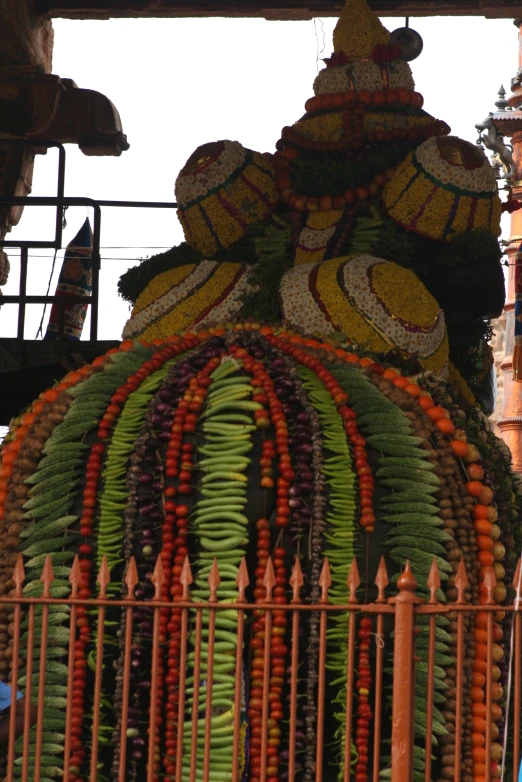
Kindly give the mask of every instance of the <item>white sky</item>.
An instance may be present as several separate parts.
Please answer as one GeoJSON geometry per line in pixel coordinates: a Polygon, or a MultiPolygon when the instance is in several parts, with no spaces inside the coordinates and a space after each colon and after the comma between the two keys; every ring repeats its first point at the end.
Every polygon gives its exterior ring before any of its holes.
{"type": "MultiPolygon", "coordinates": [[[[118,108],[131,148],[119,158],[88,158],[72,145],[67,146],[66,195],[119,200],[172,200],[175,176],[198,145],[227,137],[257,151],[273,151],[282,127],[294,123],[304,112],[304,101],[313,95],[312,84],[322,57],[331,55],[334,18],[309,22],[269,22],[262,20],[206,19],[164,20],[56,21],[53,73],[73,79],[81,87],[97,90],[107,95],[118,108]]],[[[426,111],[450,124],[454,134],[475,143],[475,124],[492,111],[501,82],[507,90],[517,68],[517,31],[511,20],[435,17],[409,21],[424,39],[424,52],[412,65],[417,89],[424,94],[426,111]]],[[[117,295],[117,278],[140,258],[182,242],[182,232],[174,211],[102,209],[102,249],[102,259],[99,339],[119,339],[130,310],[117,295]]],[[[8,238],[53,238],[53,213],[27,207],[21,222],[8,238]]],[[[32,195],[55,195],[57,153],[37,157],[32,195]]],[[[34,250],[29,269],[28,294],[45,294],[51,269],[50,250],[34,250]]],[[[16,336],[16,304],[0,308],[0,333],[3,337],[16,336]]],[[[64,244],[74,237],[87,214],[87,209],[68,209],[64,244]]],[[[25,337],[34,340],[43,308],[35,305],[28,308],[25,337]]],[[[12,272],[4,294],[18,293],[18,263],[11,252],[12,272]]],[[[397,18],[383,20],[390,31],[404,22],[397,18]]],[[[62,259],[60,254],[51,288],[53,294],[62,259]]],[[[89,339],[89,320],[82,338],[89,339]]]]}

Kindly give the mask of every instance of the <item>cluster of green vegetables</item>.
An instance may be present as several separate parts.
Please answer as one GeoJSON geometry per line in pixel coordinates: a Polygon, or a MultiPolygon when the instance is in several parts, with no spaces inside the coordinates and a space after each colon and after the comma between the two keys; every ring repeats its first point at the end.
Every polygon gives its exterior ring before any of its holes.
{"type": "Polygon", "coordinates": [[[291,177],[293,190],[298,193],[311,197],[329,196],[335,193],[342,193],[368,183],[378,174],[389,168],[394,167],[405,158],[411,148],[411,143],[401,141],[379,149],[362,158],[347,158],[345,153],[337,154],[330,152],[328,158],[322,153],[308,152],[301,157],[292,161],[291,177]]]}
{"type": "MultiPolygon", "coordinates": [[[[96,558],[98,570],[105,555],[110,571],[123,562],[122,549],[125,533],[123,515],[128,499],[128,490],[126,480],[126,469],[128,461],[135,447],[137,437],[143,424],[151,399],[175,361],[173,359],[147,378],[138,389],[130,394],[115,425],[102,472],[103,492],[100,498],[97,527],[98,535],[96,558]]],[[[118,583],[111,584],[115,590],[119,590],[118,583]]]]}
{"type": "MultiPolygon", "coordinates": [[[[349,597],[347,578],[354,555],[354,541],[356,534],[357,494],[356,476],[353,467],[353,456],[350,451],[342,420],[332,397],[314,372],[304,367],[299,367],[299,372],[309,399],[318,415],[321,426],[321,438],[325,457],[321,469],[327,481],[329,511],[326,518],[328,526],[324,536],[325,541],[324,552],[330,562],[332,585],[329,592],[330,603],[344,605],[349,597]]],[[[332,626],[327,630],[328,648],[328,669],[336,674],[331,684],[336,693],[332,700],[335,705],[334,717],[339,724],[336,736],[340,757],[340,774],[344,773],[344,763],[348,643],[348,615],[334,614],[331,620],[332,626]]]]}
{"type": "MultiPolygon", "coordinates": [[[[247,501],[247,470],[252,461],[247,455],[253,447],[251,437],[256,428],[250,415],[263,406],[251,399],[253,390],[248,376],[240,374],[240,361],[223,362],[212,374],[205,408],[200,420],[204,443],[198,447],[199,460],[196,466],[201,474],[198,489],[198,498],[191,512],[191,532],[196,537],[198,551],[194,569],[197,574],[192,599],[206,601],[212,596],[208,580],[216,558],[221,576],[218,599],[231,602],[238,598],[237,579],[240,565],[248,544],[248,519],[244,512],[247,501]]],[[[224,610],[215,613],[215,626],[213,662],[211,734],[210,745],[210,774],[217,782],[229,780],[232,767],[231,743],[233,738],[236,651],[237,647],[237,610],[224,610]]],[[[195,649],[188,654],[189,674],[187,681],[187,715],[184,738],[183,780],[190,778],[191,749],[196,738],[198,764],[201,769],[205,756],[205,711],[209,690],[207,679],[208,670],[209,613],[204,611],[199,670],[202,682],[199,689],[197,708],[199,715],[197,738],[193,736],[190,716],[194,705],[194,666],[196,659],[196,629],[191,630],[190,641],[195,649]]]]}
{"type": "Polygon", "coordinates": [[[245,317],[268,322],[273,322],[279,319],[281,315],[278,296],[273,293],[278,290],[282,278],[285,272],[291,268],[293,260],[292,236],[293,228],[288,216],[281,216],[274,214],[266,226],[262,235],[255,240],[255,258],[257,262],[252,268],[249,275],[249,284],[258,287],[256,291],[247,295],[243,303],[242,311],[245,317]]]}
{"type": "MultiPolygon", "coordinates": [[[[402,410],[379,391],[362,372],[348,367],[332,371],[350,395],[350,403],[357,414],[357,422],[370,447],[379,453],[376,475],[380,484],[391,492],[382,497],[379,519],[391,526],[388,535],[391,559],[402,568],[408,559],[419,582],[418,593],[429,594],[425,585],[434,557],[437,562],[442,580],[447,580],[451,568],[446,559],[443,542],[450,538],[440,527],[443,523],[438,514],[439,508],[433,495],[438,491],[440,482],[427,458],[427,452],[418,446],[423,442],[421,438],[413,436],[411,423],[402,410]]],[[[437,746],[437,736],[446,733],[443,716],[440,709],[445,703],[444,667],[453,664],[453,658],[449,656],[449,645],[453,639],[441,626],[437,626],[436,633],[432,742],[437,746]]],[[[427,624],[424,617],[418,617],[419,633],[416,643],[416,653],[420,659],[416,666],[415,703],[415,736],[423,741],[425,737],[427,704],[428,640],[427,624]]],[[[424,779],[425,749],[416,745],[414,779],[419,782],[424,779]]],[[[444,593],[439,588],[437,598],[444,601],[444,593]]],[[[438,625],[447,624],[443,617],[438,617],[438,625]]]]}
{"type": "MultiPolygon", "coordinates": [[[[49,591],[53,597],[67,597],[70,593],[69,572],[79,541],[77,515],[69,515],[74,506],[81,475],[82,456],[88,447],[84,440],[104,412],[111,395],[152,352],[138,345],[134,351],[118,355],[115,361],[70,391],[74,400],[63,422],[56,428],[44,447],[44,457],[39,463],[36,472],[25,481],[31,485],[25,516],[31,521],[20,534],[24,541],[20,548],[25,558],[26,577],[25,596],[41,596],[43,589],[41,573],[47,554],[52,559],[54,578],[49,591]]],[[[49,606],[49,647],[47,655],[44,706],[45,739],[42,746],[41,767],[43,781],[55,778],[63,773],[56,763],[57,752],[63,752],[68,667],[63,661],[67,656],[69,609],[63,606],[49,606]]],[[[39,678],[39,659],[34,659],[32,676],[33,698],[37,698],[39,678]]],[[[35,730],[30,734],[30,757],[34,760],[35,730]]],[[[37,608],[35,618],[37,633],[42,623],[41,608],[37,608]]],[[[25,671],[22,667],[19,683],[22,688],[27,685],[25,671]]],[[[27,617],[23,622],[22,644],[27,640],[27,617]]],[[[21,756],[15,763],[16,775],[21,774],[21,756]]],[[[16,748],[21,750],[21,738],[16,748]]]]}

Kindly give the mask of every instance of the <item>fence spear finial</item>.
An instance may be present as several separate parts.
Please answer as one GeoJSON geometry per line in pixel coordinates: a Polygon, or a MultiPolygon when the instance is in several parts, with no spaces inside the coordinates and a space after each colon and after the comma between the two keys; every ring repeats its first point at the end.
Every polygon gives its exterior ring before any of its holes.
{"type": "Polygon", "coordinates": [[[384,556],[381,556],[376,576],[374,582],[378,589],[378,595],[376,602],[380,604],[386,603],[385,590],[389,582],[385,561],[384,556]]]}
{"type": "Polygon", "coordinates": [[[347,579],[347,585],[350,591],[350,595],[349,602],[357,602],[356,592],[361,582],[358,568],[356,558],[354,557],[351,565],[347,579]]]}
{"type": "Polygon", "coordinates": [[[155,600],[160,600],[161,598],[162,587],[165,581],[165,575],[161,555],[159,555],[157,559],[154,571],[151,580],[155,588],[155,592],[154,597],[155,600]]]}
{"type": "Polygon", "coordinates": [[[136,563],[135,558],[131,557],[129,561],[127,569],[125,575],[125,583],[127,588],[127,592],[126,599],[130,600],[134,600],[134,591],[139,581],[136,563]]]}
{"type": "Polygon", "coordinates": [[[208,582],[210,590],[209,602],[217,602],[217,590],[221,582],[221,577],[220,575],[218,561],[215,556],[208,578],[208,582]]]}
{"type": "Polygon", "coordinates": [[[469,581],[467,576],[466,569],[463,558],[461,558],[455,578],[455,586],[458,592],[457,603],[461,604],[465,602],[464,592],[469,586],[469,581]]]}
{"type": "Polygon", "coordinates": [[[269,603],[272,599],[272,592],[276,584],[275,573],[273,565],[272,559],[273,558],[269,557],[267,563],[263,580],[263,584],[266,590],[265,599],[269,603]]]}
{"type": "Polygon", "coordinates": [[[441,582],[439,570],[437,562],[435,558],[433,558],[428,577],[427,582],[427,586],[429,587],[430,593],[429,604],[435,604],[438,602],[437,599],[436,594],[441,585],[441,582]]]}
{"type": "Polygon", "coordinates": [[[290,580],[290,585],[293,591],[292,603],[301,603],[300,591],[304,583],[300,561],[297,555],[296,555],[291,577],[290,580]]]}
{"type": "Polygon", "coordinates": [[[96,580],[99,585],[100,589],[99,597],[104,598],[106,597],[106,593],[107,587],[110,582],[110,572],[106,555],[103,556],[103,557],[101,566],[96,580]]]}
{"type": "Polygon", "coordinates": [[[328,603],[328,591],[332,583],[330,568],[328,559],[326,556],[324,559],[322,568],[319,580],[319,584],[321,589],[320,603],[328,603]]]}
{"type": "Polygon", "coordinates": [[[250,582],[248,574],[248,570],[245,557],[243,557],[241,561],[238,574],[236,579],[236,583],[238,587],[238,602],[245,602],[245,592],[250,582]]]}
{"type": "Polygon", "coordinates": [[[189,588],[193,582],[193,578],[191,570],[188,554],[185,557],[182,569],[180,576],[180,582],[183,587],[182,599],[186,601],[190,599],[189,588]]]}
{"type": "Polygon", "coordinates": [[[15,596],[22,596],[22,586],[25,579],[25,572],[23,562],[23,556],[20,552],[17,557],[16,563],[13,572],[12,579],[15,585],[15,596]]]}
{"type": "Polygon", "coordinates": [[[46,557],[40,580],[42,581],[44,586],[43,593],[43,597],[49,597],[51,585],[54,580],[54,575],[51,556],[48,554],[46,557]]]}

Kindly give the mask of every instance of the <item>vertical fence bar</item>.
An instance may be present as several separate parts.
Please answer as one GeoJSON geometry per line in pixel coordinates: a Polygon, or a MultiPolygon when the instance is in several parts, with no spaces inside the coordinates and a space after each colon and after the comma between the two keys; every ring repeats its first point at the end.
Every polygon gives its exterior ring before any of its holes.
{"type": "MultiPolygon", "coordinates": [[[[293,610],[292,615],[291,656],[290,711],[288,777],[288,782],[295,782],[296,740],[297,710],[297,695],[298,673],[299,651],[299,634],[300,616],[298,610],[293,610]]],[[[296,557],[290,583],[293,591],[292,604],[297,605],[301,604],[300,591],[304,582],[299,559],[296,557]]]]}
{"type": "Polygon", "coordinates": [[[344,746],[344,757],[343,782],[349,782],[351,774],[350,758],[351,756],[351,742],[353,715],[353,695],[355,660],[355,606],[357,603],[356,591],[360,583],[360,579],[356,560],[354,557],[347,579],[347,584],[350,592],[349,603],[354,605],[354,609],[349,611],[348,626],[348,636],[347,640],[348,646],[347,673],[346,698],[346,712],[344,746]]]}
{"type": "MultiPolygon", "coordinates": [[[[520,604],[522,588],[522,559],[519,559],[514,581],[515,590],[514,617],[514,626],[513,630],[514,636],[514,651],[513,658],[514,662],[513,679],[514,696],[513,719],[513,763],[514,773],[518,773],[520,766],[520,741],[521,719],[521,666],[522,644],[521,619],[520,612],[520,604]]],[[[507,751],[507,740],[505,746],[507,751]]]]}
{"type": "Polygon", "coordinates": [[[26,309],[27,276],[28,268],[28,248],[24,246],[21,247],[20,262],[20,271],[19,292],[20,300],[18,308],[18,315],[17,338],[20,342],[24,340],[25,321],[26,309]]]}
{"type": "MultiPolygon", "coordinates": [[[[42,604],[42,622],[40,652],[39,671],[38,704],[36,731],[35,758],[34,779],[40,780],[41,758],[41,754],[43,739],[43,725],[45,697],[46,675],[46,666],[49,624],[49,604],[42,604]]],[[[51,558],[48,554],[45,562],[41,577],[43,584],[43,597],[46,598],[50,597],[50,588],[54,577],[51,558]]]]}
{"type": "MultiPolygon", "coordinates": [[[[263,677],[262,720],[260,782],[266,782],[267,776],[266,772],[267,766],[268,728],[269,686],[271,656],[272,612],[268,609],[265,614],[264,664],[263,677]]],[[[266,594],[265,598],[266,602],[271,602],[272,598],[272,592],[275,585],[275,574],[271,557],[267,562],[263,584],[264,583],[266,594]]]]}
{"type": "MultiPolygon", "coordinates": [[[[431,782],[431,758],[433,738],[432,736],[433,716],[434,677],[435,655],[436,627],[436,615],[429,615],[428,654],[427,691],[426,701],[427,707],[426,715],[425,764],[425,782],[431,782]]],[[[441,584],[440,576],[435,558],[431,566],[427,584],[430,590],[430,597],[427,604],[434,605],[438,604],[436,593],[441,584]]]]}
{"type": "Polygon", "coordinates": [[[125,610],[125,638],[123,672],[122,710],[120,740],[120,761],[118,778],[118,782],[125,782],[126,776],[127,744],[128,719],[130,686],[131,656],[133,621],[133,612],[135,599],[134,593],[138,580],[137,566],[133,556],[130,560],[125,576],[125,583],[127,588],[126,599],[128,606],[125,610]]]}
{"type": "Polygon", "coordinates": [[[413,723],[414,663],[414,636],[415,624],[414,609],[417,599],[414,594],[417,585],[408,560],[403,572],[397,581],[398,593],[394,599],[395,607],[395,617],[392,712],[392,767],[391,778],[392,782],[411,782],[413,766],[413,749],[412,745],[413,723]]]}
{"type": "MultiPolygon", "coordinates": [[[[213,680],[214,658],[215,633],[216,619],[216,609],[212,606],[209,610],[209,622],[207,652],[208,653],[207,664],[207,689],[205,709],[205,738],[204,751],[203,782],[209,782],[210,766],[211,723],[212,715],[213,680]]],[[[209,603],[217,603],[217,590],[221,581],[217,559],[215,558],[208,580],[210,591],[209,603]]]]}
{"type": "MultiPolygon", "coordinates": [[[[158,730],[157,721],[157,707],[158,677],[160,646],[160,607],[156,604],[153,609],[153,626],[152,649],[151,680],[149,723],[147,782],[153,782],[155,775],[155,741],[158,730]]],[[[153,600],[156,602],[161,600],[161,590],[165,579],[161,556],[158,557],[152,579],[155,588],[155,592],[153,600]]]]}
{"type": "MultiPolygon", "coordinates": [[[[70,608],[68,660],[67,689],[66,719],[65,724],[64,757],[63,782],[69,782],[69,771],[71,752],[71,738],[74,676],[75,647],[77,624],[77,606],[73,603],[70,608]]],[[[81,573],[78,554],[76,555],[71,570],[69,577],[69,581],[71,585],[71,598],[77,598],[81,580],[81,573]]]]}
{"type": "MultiPolygon", "coordinates": [[[[463,696],[464,638],[464,613],[460,610],[457,614],[457,646],[456,669],[456,700],[455,723],[455,743],[454,782],[460,782],[462,762],[462,718],[463,696]]],[[[469,587],[469,583],[466,572],[464,561],[461,558],[455,580],[455,586],[458,592],[457,605],[465,605],[464,590],[469,587]]]]}
{"type": "MultiPolygon", "coordinates": [[[[317,709],[316,750],[316,782],[322,782],[323,774],[324,719],[325,705],[326,650],[327,628],[327,610],[321,610],[320,614],[318,676],[317,709]]],[[[325,557],[319,581],[321,591],[320,604],[325,605],[329,604],[328,591],[332,583],[329,564],[327,557],[325,557]]]]}
{"type": "Polygon", "coordinates": [[[243,558],[240,567],[236,582],[238,589],[238,593],[237,604],[239,605],[238,612],[237,639],[235,673],[234,714],[233,750],[232,763],[232,782],[238,782],[239,778],[239,753],[240,731],[241,705],[243,674],[243,647],[245,614],[244,610],[241,606],[246,603],[245,591],[249,583],[248,571],[245,558],[243,558]]]}
{"type": "MultiPolygon", "coordinates": [[[[181,612],[180,643],[180,664],[178,712],[176,760],[176,782],[181,782],[182,776],[183,749],[186,682],[187,650],[189,608],[183,608],[181,612]]],[[[196,637],[194,670],[192,736],[190,776],[191,782],[195,782],[196,774],[197,742],[198,734],[198,715],[201,642],[201,630],[202,616],[201,609],[196,609],[196,637]]],[[[188,555],[186,555],[180,579],[183,588],[182,599],[187,603],[190,599],[189,587],[193,580],[188,555]]]]}
{"type": "Polygon", "coordinates": [[[99,204],[93,204],[94,215],[93,236],[93,249],[91,258],[92,272],[91,314],[90,335],[90,339],[95,342],[98,338],[99,293],[99,279],[101,262],[100,251],[101,223],[101,209],[99,204]]]}
{"type": "Polygon", "coordinates": [[[64,202],[65,178],[66,156],[65,147],[61,144],[57,144],[59,158],[58,163],[57,192],[56,218],[55,231],[55,248],[57,249],[61,248],[62,242],[63,223],[64,217],[64,202]]]}
{"type": "MultiPolygon", "coordinates": [[[[196,615],[195,638],[195,654],[193,684],[193,699],[191,719],[192,721],[192,736],[198,737],[199,704],[201,677],[201,654],[202,632],[202,624],[203,620],[202,609],[196,608],[196,615]]],[[[181,780],[182,759],[183,749],[182,743],[183,737],[183,717],[185,696],[183,690],[183,710],[181,707],[181,686],[178,717],[178,747],[177,762],[179,769],[179,773],[177,777],[177,782],[181,780]]],[[[197,739],[191,743],[190,762],[190,782],[195,782],[197,771],[197,739]]]]}
{"type": "MultiPolygon", "coordinates": [[[[376,633],[376,649],[375,682],[374,721],[373,771],[372,778],[374,782],[379,782],[381,743],[382,717],[382,690],[383,668],[384,642],[383,638],[384,634],[384,617],[382,613],[377,614],[376,633]]],[[[386,604],[385,589],[389,582],[384,558],[382,555],[375,580],[375,584],[378,589],[378,596],[375,602],[380,605],[386,604]]]]}
{"type": "MultiPolygon", "coordinates": [[[[96,662],[94,692],[91,753],[90,776],[91,782],[95,781],[97,777],[99,738],[100,714],[102,682],[104,645],[105,619],[106,610],[104,605],[98,605],[97,618],[96,662]]],[[[106,556],[104,556],[97,579],[99,586],[99,599],[106,599],[106,594],[107,586],[110,581],[110,574],[106,556]]]]}
{"type": "Polygon", "coordinates": [[[35,619],[35,603],[29,605],[28,614],[28,630],[27,651],[26,674],[26,685],[25,698],[26,700],[24,718],[23,746],[22,761],[22,782],[28,782],[29,750],[31,719],[31,710],[30,712],[32,693],[33,667],[34,649],[35,619]]]}
{"type": "MultiPolygon", "coordinates": [[[[492,686],[493,682],[492,678],[493,660],[493,629],[494,615],[490,610],[487,614],[487,644],[486,679],[486,743],[485,782],[491,782],[491,755],[492,737],[491,733],[492,723],[492,686]]],[[[496,579],[493,567],[487,567],[485,573],[483,582],[487,590],[486,605],[494,605],[493,591],[496,584],[496,579]]]]}
{"type": "MultiPolygon", "coordinates": [[[[12,782],[14,769],[15,739],[16,715],[16,702],[17,698],[20,648],[21,604],[17,602],[14,606],[14,611],[11,680],[11,700],[9,720],[9,732],[7,766],[7,782],[12,782]]],[[[17,598],[22,596],[22,587],[25,576],[22,555],[18,555],[13,574],[13,579],[15,586],[14,594],[17,598]]]]}

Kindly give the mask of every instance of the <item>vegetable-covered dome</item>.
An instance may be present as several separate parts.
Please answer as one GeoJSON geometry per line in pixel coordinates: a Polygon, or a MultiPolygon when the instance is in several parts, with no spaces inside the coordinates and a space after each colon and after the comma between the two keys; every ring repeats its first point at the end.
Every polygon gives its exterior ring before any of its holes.
{"type": "MultiPolygon", "coordinates": [[[[87,778],[92,761],[91,722],[94,670],[100,670],[102,689],[97,773],[115,782],[121,777],[121,725],[128,705],[125,782],[146,777],[151,680],[150,671],[155,671],[156,731],[153,736],[154,775],[174,782],[177,766],[188,778],[194,752],[199,768],[208,746],[210,779],[226,782],[232,774],[236,692],[240,683],[238,762],[240,774],[255,782],[262,762],[270,779],[283,779],[288,770],[288,697],[293,679],[290,659],[298,659],[295,779],[304,782],[314,773],[318,712],[319,612],[306,612],[294,647],[286,611],[293,594],[289,576],[297,558],[303,583],[296,588],[303,602],[319,603],[323,560],[329,558],[330,603],[344,607],[350,596],[346,578],[354,556],[369,600],[381,555],[393,582],[408,560],[419,582],[419,595],[430,595],[426,582],[434,559],[441,579],[438,600],[452,602],[459,596],[479,606],[495,578],[493,597],[501,605],[512,591],[514,559],[521,547],[519,485],[511,471],[509,451],[492,433],[478,408],[465,404],[455,388],[430,374],[416,380],[390,366],[296,333],[243,323],[175,337],[154,346],[128,341],[47,391],[13,425],[0,453],[0,590],[11,595],[16,558],[21,552],[26,570],[25,597],[42,595],[41,569],[47,557],[54,570],[51,598],[70,596],[69,569],[76,555],[81,601],[89,601],[111,573],[109,598],[126,600],[128,569],[134,566],[139,612],[130,626],[125,614],[109,604],[103,628],[98,613],[80,603],[71,674],[75,708],[68,771],[71,782],[87,778]],[[198,626],[184,607],[187,561],[193,570],[192,601],[208,600],[214,559],[222,576],[216,600],[229,606],[216,612],[212,677],[209,672],[211,614],[202,612],[198,626]],[[264,605],[267,583],[276,606],[270,626],[261,606],[245,626],[244,647],[238,647],[238,577],[250,601],[264,605]],[[263,718],[264,687],[270,695],[270,729],[276,742],[264,745],[258,732],[263,718]],[[156,625],[152,603],[158,582],[163,603],[156,625]],[[108,651],[98,667],[97,639],[102,630],[108,651]],[[203,726],[207,710],[212,721],[192,734],[192,719],[203,726]],[[182,664],[185,672],[183,702],[178,688],[182,664]],[[159,582],[154,571],[159,556],[164,574],[159,582]],[[178,709],[186,726],[178,741],[178,709]],[[192,688],[196,675],[200,688],[198,701],[192,688]]],[[[454,666],[458,622],[438,615],[435,653],[432,764],[434,778],[450,779],[453,770],[457,675],[462,683],[462,763],[473,782],[481,781],[486,761],[497,779],[504,752],[503,726],[506,715],[510,612],[462,614],[465,657],[461,673],[454,666]],[[486,719],[475,715],[485,700],[488,616],[492,616],[494,697],[489,758],[473,748],[485,746],[486,719]]],[[[346,611],[328,612],[325,659],[329,675],[325,683],[324,782],[331,782],[344,773],[344,746],[359,782],[373,778],[370,742],[376,726],[372,709],[374,686],[384,684],[381,772],[389,765],[388,672],[393,663],[390,628],[355,613],[352,636],[346,611]],[[357,671],[352,722],[347,723],[347,649],[352,648],[357,671]],[[377,631],[382,673],[376,672],[377,631]]],[[[47,780],[60,780],[65,736],[69,612],[51,603],[46,677],[43,681],[43,734],[28,736],[30,760],[39,741],[47,780]]],[[[424,781],[429,617],[417,615],[414,782],[424,781]]],[[[24,650],[30,636],[38,646],[42,631],[42,606],[22,619],[19,682],[27,681],[24,650]]],[[[6,603],[0,604],[0,671],[7,677],[15,641],[6,603]]],[[[41,661],[34,659],[34,682],[42,675],[41,661]]],[[[20,780],[23,767],[15,763],[14,779],[20,780]]]]}

